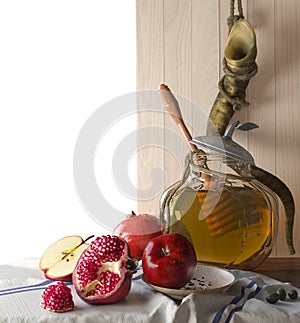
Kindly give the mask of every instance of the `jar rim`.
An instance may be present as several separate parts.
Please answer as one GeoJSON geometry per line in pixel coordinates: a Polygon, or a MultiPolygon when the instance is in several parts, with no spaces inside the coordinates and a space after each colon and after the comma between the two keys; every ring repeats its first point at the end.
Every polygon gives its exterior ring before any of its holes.
{"type": "Polygon", "coordinates": [[[235,170],[235,168],[244,169],[248,166],[246,163],[232,158],[227,156],[216,153],[206,153],[201,150],[193,150],[188,155],[190,168],[194,171],[209,173],[209,174],[217,176],[221,176],[229,179],[244,180],[250,181],[255,178],[249,174],[246,170],[241,173],[244,175],[237,175],[225,172],[216,171],[208,168],[206,164],[207,161],[211,161],[220,162],[226,166],[230,167],[231,169],[235,170]]]}

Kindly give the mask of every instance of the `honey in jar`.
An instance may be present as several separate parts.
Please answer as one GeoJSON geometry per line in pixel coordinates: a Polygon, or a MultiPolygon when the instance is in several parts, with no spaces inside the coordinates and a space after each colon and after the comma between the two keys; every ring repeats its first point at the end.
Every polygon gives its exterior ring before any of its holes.
{"type": "Polygon", "coordinates": [[[165,192],[162,204],[162,217],[167,225],[167,231],[184,235],[193,245],[197,255],[197,261],[224,266],[249,269],[259,264],[271,253],[277,230],[277,205],[276,198],[269,189],[247,176],[246,164],[235,165],[236,162],[225,158],[213,155],[214,156],[205,156],[205,167],[195,163],[193,158],[191,158],[182,180],[165,192]],[[245,167],[243,171],[238,170],[243,176],[233,174],[236,167],[245,167]]]}

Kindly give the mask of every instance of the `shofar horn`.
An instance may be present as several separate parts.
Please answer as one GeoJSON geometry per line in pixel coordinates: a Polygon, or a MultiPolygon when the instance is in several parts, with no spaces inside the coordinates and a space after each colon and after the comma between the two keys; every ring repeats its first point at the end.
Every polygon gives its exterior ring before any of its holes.
{"type": "MultiPolygon", "coordinates": [[[[207,126],[207,135],[219,135],[223,136],[228,125],[234,113],[244,107],[248,106],[248,102],[245,101],[246,91],[250,78],[256,74],[257,68],[255,61],[257,53],[256,40],[255,33],[250,23],[244,19],[239,19],[234,24],[230,32],[225,46],[223,63],[225,74],[219,83],[219,92],[211,109],[207,126]]],[[[250,173],[254,178],[268,187],[280,198],[284,206],[286,215],[286,241],[291,255],[295,253],[293,242],[293,231],[295,207],[293,196],[288,187],[278,178],[272,174],[254,165],[250,165],[250,173]]]]}
{"type": "Polygon", "coordinates": [[[225,47],[223,63],[225,74],[219,83],[219,93],[214,103],[209,116],[209,121],[207,127],[207,135],[223,135],[235,111],[239,110],[249,105],[245,100],[246,94],[246,89],[249,83],[250,78],[256,74],[257,70],[257,66],[255,60],[257,54],[256,39],[255,33],[252,27],[248,21],[244,19],[237,20],[230,31],[225,47]]]}
{"type": "Polygon", "coordinates": [[[250,172],[253,177],[260,182],[271,189],[281,200],[285,210],[286,219],[285,228],[286,242],[289,249],[290,255],[295,254],[293,239],[293,230],[294,222],[295,206],[293,196],[288,187],[278,178],[272,174],[258,167],[253,165],[249,165],[250,167],[250,172]]]}

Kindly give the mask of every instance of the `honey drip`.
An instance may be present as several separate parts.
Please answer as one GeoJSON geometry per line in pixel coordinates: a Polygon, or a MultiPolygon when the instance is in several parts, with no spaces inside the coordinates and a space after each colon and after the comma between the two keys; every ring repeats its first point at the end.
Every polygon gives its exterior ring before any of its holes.
{"type": "Polygon", "coordinates": [[[179,233],[185,236],[194,246],[197,256],[197,261],[212,263],[238,265],[259,253],[269,241],[270,235],[272,232],[272,215],[266,201],[266,197],[259,191],[250,187],[245,186],[241,187],[227,187],[225,186],[222,191],[197,191],[187,188],[181,190],[174,195],[170,207],[170,226],[169,231],[179,233]]]}

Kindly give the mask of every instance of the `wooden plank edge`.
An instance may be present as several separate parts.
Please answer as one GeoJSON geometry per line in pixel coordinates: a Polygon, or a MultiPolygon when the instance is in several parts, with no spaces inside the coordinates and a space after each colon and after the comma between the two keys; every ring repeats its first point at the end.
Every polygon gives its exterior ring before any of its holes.
{"type": "Polygon", "coordinates": [[[265,260],[262,264],[255,268],[254,267],[254,271],[258,272],[265,271],[270,271],[291,270],[300,270],[300,257],[279,257],[277,258],[269,258],[265,260]]]}

